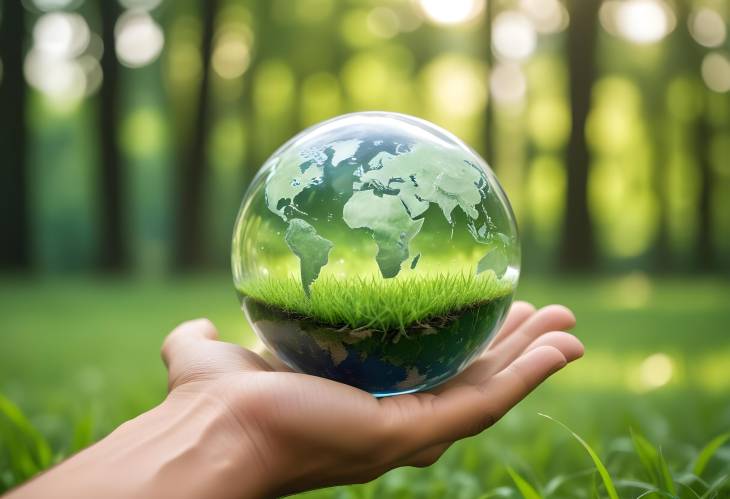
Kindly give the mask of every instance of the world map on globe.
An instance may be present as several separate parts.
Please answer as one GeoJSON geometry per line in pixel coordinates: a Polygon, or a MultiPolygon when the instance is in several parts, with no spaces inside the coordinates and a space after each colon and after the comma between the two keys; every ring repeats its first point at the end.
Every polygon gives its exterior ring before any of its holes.
{"type": "MultiPolygon", "coordinates": [[[[466,217],[466,228],[477,242],[486,243],[502,235],[493,233],[493,225],[481,202],[490,190],[485,170],[470,161],[454,155],[453,151],[428,144],[370,138],[340,140],[285,155],[277,160],[265,182],[265,195],[267,208],[287,223],[285,238],[287,246],[299,259],[303,287],[306,293],[326,264],[334,243],[319,234],[297,201],[310,190],[324,186],[329,182],[341,181],[336,172],[347,164],[352,172],[345,190],[349,196],[344,203],[341,216],[348,228],[368,230],[377,246],[376,262],[383,278],[392,278],[398,275],[404,262],[410,258],[409,244],[422,228],[426,211],[433,204],[437,205],[443,217],[453,227],[455,209],[460,209],[466,217]]],[[[501,275],[508,261],[501,251],[488,251],[477,267],[477,273],[489,268],[501,275]]],[[[417,265],[420,254],[411,261],[412,268],[417,265]]]]}
{"type": "Polygon", "coordinates": [[[460,373],[482,352],[503,321],[512,302],[520,271],[520,242],[510,204],[495,175],[481,156],[449,131],[416,117],[381,111],[367,111],[338,116],[308,128],[289,140],[270,156],[247,190],[236,222],[231,253],[234,282],[245,316],[264,345],[293,370],[352,385],[379,397],[426,390],[460,373]]]}

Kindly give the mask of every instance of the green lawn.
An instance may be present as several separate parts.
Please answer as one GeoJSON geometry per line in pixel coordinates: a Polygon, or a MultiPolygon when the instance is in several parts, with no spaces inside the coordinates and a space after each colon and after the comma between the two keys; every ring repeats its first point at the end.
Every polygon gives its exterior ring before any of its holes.
{"type": "MultiPolygon", "coordinates": [[[[592,446],[608,468],[620,497],[639,497],[644,491],[638,483],[655,482],[665,490],[663,497],[700,497],[717,481],[730,475],[730,446],[726,444],[713,453],[699,481],[689,474],[699,450],[714,437],[730,430],[730,281],[677,279],[653,280],[639,274],[613,278],[523,280],[517,295],[541,305],[559,301],[573,307],[579,320],[576,332],[587,346],[585,358],[553,378],[490,431],[452,447],[438,464],[425,470],[399,469],[368,485],[314,492],[309,497],[530,497],[528,490],[517,491],[520,476],[546,497],[609,497],[588,453],[559,425],[538,415],[543,412],[567,424],[592,446]],[[659,447],[673,480],[661,479],[662,459],[641,442],[632,442],[631,429],[659,447]],[[644,470],[641,457],[657,466],[654,472],[644,470]],[[646,452],[636,453],[634,444],[646,452]]],[[[97,439],[124,420],[157,403],[165,394],[165,377],[158,351],[163,337],[177,322],[201,315],[213,319],[226,339],[250,345],[255,341],[240,312],[230,278],[224,274],[163,281],[140,281],[129,279],[60,279],[33,280],[4,277],[0,282],[0,393],[20,407],[58,455],[86,441],[88,432],[97,439]]],[[[9,460],[13,431],[0,417],[0,490],[15,480],[9,460]]],[[[730,484],[720,485],[706,497],[730,497],[730,484]]]]}

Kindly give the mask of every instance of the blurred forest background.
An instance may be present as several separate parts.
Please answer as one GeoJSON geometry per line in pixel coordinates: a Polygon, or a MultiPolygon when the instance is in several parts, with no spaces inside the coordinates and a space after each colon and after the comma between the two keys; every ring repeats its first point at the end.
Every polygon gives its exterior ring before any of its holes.
{"type": "Polygon", "coordinates": [[[563,302],[575,311],[587,356],[550,380],[486,434],[455,445],[437,465],[425,470],[399,469],[368,485],[315,492],[309,498],[585,498],[606,496],[587,454],[563,429],[535,415],[542,411],[567,423],[597,449],[623,497],[730,498],[730,306],[730,0],[0,0],[0,493],[20,483],[162,400],[167,388],[158,349],[166,333],[182,320],[202,315],[213,319],[224,339],[251,347],[256,340],[236,301],[228,267],[233,221],[248,183],[265,159],[295,132],[329,117],[358,110],[392,110],[429,119],[458,135],[488,159],[512,201],[523,238],[523,277],[517,295],[538,305],[563,302]],[[513,468],[540,492],[525,494],[513,468]]]}
{"type": "Polygon", "coordinates": [[[127,271],[142,275],[163,275],[182,269],[227,269],[232,223],[249,179],[273,150],[302,128],[336,115],[357,110],[392,110],[426,118],[454,132],[487,158],[510,196],[524,237],[524,261],[528,270],[644,270],[650,272],[727,272],[730,267],[730,43],[727,38],[728,0],[541,0],[347,0],[108,0],[3,0],[0,21],[0,199],[1,267],[42,272],[127,271]]]}

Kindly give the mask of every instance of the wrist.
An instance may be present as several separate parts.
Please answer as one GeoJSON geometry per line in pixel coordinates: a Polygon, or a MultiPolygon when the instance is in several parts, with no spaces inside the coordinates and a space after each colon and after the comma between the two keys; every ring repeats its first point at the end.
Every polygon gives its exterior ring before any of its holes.
{"type": "Polygon", "coordinates": [[[155,456],[150,465],[155,472],[148,482],[155,487],[154,497],[179,497],[252,498],[267,497],[270,483],[265,464],[259,460],[256,444],[249,428],[245,428],[224,402],[205,392],[186,391],[178,389],[157,407],[121,427],[122,438],[131,441],[140,438],[149,438],[149,445],[142,445],[138,447],[141,454],[155,456]]]}
{"type": "Polygon", "coordinates": [[[17,497],[158,497],[195,498],[205,497],[226,498],[258,498],[271,496],[272,485],[264,463],[259,461],[255,445],[236,418],[223,403],[211,395],[178,391],[167,398],[162,404],[123,424],[101,441],[74,456],[16,491],[17,497]]]}

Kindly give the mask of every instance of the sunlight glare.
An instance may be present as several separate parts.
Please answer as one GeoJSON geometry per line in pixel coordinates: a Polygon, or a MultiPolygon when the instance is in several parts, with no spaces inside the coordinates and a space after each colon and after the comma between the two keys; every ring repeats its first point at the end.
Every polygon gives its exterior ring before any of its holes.
{"type": "Polygon", "coordinates": [[[116,52],[120,62],[127,67],[136,68],[145,66],[155,61],[160,54],[164,45],[164,35],[162,29],[146,11],[126,11],[118,20],[115,27],[116,43],[116,52]]]}
{"type": "Polygon", "coordinates": [[[535,50],[537,42],[537,34],[533,25],[528,17],[521,13],[516,11],[506,11],[497,15],[493,23],[492,32],[492,43],[496,55],[504,59],[518,61],[527,59],[535,50]]]}
{"type": "Polygon", "coordinates": [[[225,30],[218,36],[212,56],[212,60],[211,64],[214,71],[223,79],[234,79],[243,75],[248,68],[250,63],[250,51],[249,46],[245,32],[238,29],[234,28],[225,30]]]}
{"type": "Polygon", "coordinates": [[[700,8],[692,14],[688,22],[689,29],[692,36],[699,44],[709,48],[717,47],[723,44],[726,38],[727,32],[726,23],[717,11],[707,8],[700,8]]]}
{"type": "Polygon", "coordinates": [[[485,0],[419,0],[420,7],[428,19],[437,24],[452,25],[465,23],[477,17],[483,10],[485,6],[485,0]]]}
{"type": "Polygon", "coordinates": [[[527,85],[525,76],[521,68],[517,63],[498,63],[491,72],[490,79],[490,88],[493,98],[497,101],[504,104],[510,104],[521,103],[524,99],[526,93],[527,85]]]}
{"type": "Polygon", "coordinates": [[[438,57],[424,69],[428,97],[431,104],[438,113],[446,116],[462,118],[475,115],[481,111],[486,104],[486,87],[483,76],[483,68],[467,57],[454,54],[445,54],[438,57]]]}
{"type": "Polygon", "coordinates": [[[639,368],[639,382],[641,387],[648,390],[662,387],[671,381],[674,370],[673,360],[667,355],[663,353],[656,353],[644,359],[639,368]]]}
{"type": "Polygon", "coordinates": [[[673,30],[677,20],[670,8],[661,0],[628,0],[624,1],[608,0],[602,5],[600,15],[602,24],[608,31],[636,44],[650,44],[660,41],[673,30]]]}
{"type": "Polygon", "coordinates": [[[82,97],[86,90],[86,79],[83,69],[77,61],[51,57],[39,50],[33,49],[27,54],[24,63],[24,73],[29,85],[47,96],[61,100],[76,101],[82,97]]]}
{"type": "Polygon", "coordinates": [[[723,93],[730,91],[730,60],[726,54],[715,52],[711,52],[704,57],[701,68],[702,77],[707,87],[716,92],[723,93]]]}
{"type": "Polygon", "coordinates": [[[567,10],[559,0],[520,0],[520,9],[527,14],[538,32],[546,34],[559,32],[567,28],[569,16],[567,10]]]}
{"type": "Polygon", "coordinates": [[[90,42],[90,30],[84,18],[77,14],[55,12],[42,15],[34,25],[33,34],[34,48],[39,51],[51,57],[69,59],[77,56],[84,52],[90,42]]]}
{"type": "Polygon", "coordinates": [[[379,37],[388,39],[393,37],[398,34],[400,26],[400,20],[394,11],[388,8],[382,7],[376,7],[367,15],[367,27],[372,33],[379,37]]]}

